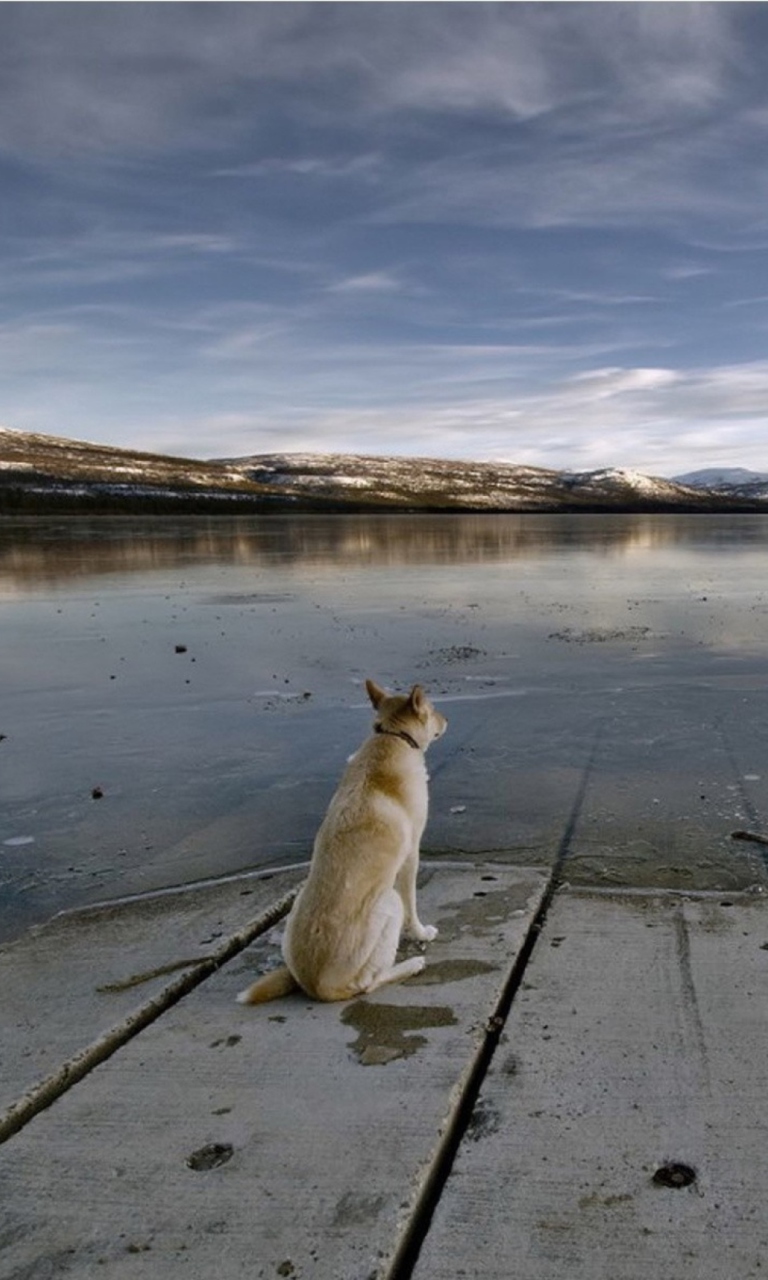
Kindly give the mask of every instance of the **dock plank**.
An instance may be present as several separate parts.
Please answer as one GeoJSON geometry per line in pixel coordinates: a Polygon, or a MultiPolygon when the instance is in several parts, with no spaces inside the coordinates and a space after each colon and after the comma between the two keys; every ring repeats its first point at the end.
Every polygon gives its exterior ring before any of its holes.
{"type": "Polygon", "coordinates": [[[115,1034],[151,1004],[161,1005],[167,991],[227,945],[228,939],[250,925],[301,881],[303,869],[209,884],[60,914],[44,925],[34,927],[19,939],[0,948],[0,1126],[18,1100],[97,1041],[115,1034]]]}
{"type": "Polygon", "coordinates": [[[609,896],[570,893],[557,896],[512,1009],[504,1038],[485,1082],[414,1271],[414,1280],[478,1277],[489,1280],[634,1280],[673,1275],[679,1280],[748,1280],[764,1275],[768,1250],[764,1197],[768,1129],[763,1112],[768,1079],[768,1025],[765,1018],[765,984],[768,973],[768,905],[760,896],[681,898],[648,894],[609,896]],[[659,1171],[675,1164],[689,1165],[696,1177],[689,1186],[665,1186],[659,1171]]]}

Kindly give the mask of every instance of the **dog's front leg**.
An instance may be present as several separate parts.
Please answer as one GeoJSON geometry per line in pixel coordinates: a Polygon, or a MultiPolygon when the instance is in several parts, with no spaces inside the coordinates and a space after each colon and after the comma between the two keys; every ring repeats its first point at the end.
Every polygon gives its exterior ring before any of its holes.
{"type": "Polygon", "coordinates": [[[398,873],[395,886],[403,902],[404,914],[403,935],[417,941],[432,941],[437,935],[438,931],[435,926],[422,924],[418,917],[416,901],[416,884],[419,862],[419,848],[418,841],[402,865],[398,873]]]}

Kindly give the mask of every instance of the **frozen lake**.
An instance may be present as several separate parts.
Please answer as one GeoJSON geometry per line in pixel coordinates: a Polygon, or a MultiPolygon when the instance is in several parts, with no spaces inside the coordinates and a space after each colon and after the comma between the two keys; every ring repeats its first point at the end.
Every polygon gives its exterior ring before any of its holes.
{"type": "Polygon", "coordinates": [[[450,720],[448,734],[431,752],[432,808],[425,853],[453,858],[483,854],[541,866],[565,850],[568,878],[592,883],[733,889],[763,882],[766,867],[760,847],[730,840],[734,828],[759,829],[768,798],[768,516],[419,516],[192,519],[6,519],[0,522],[0,904],[0,939],[65,906],[303,859],[344,762],[369,728],[364,677],[403,689],[421,681],[450,720]]]}

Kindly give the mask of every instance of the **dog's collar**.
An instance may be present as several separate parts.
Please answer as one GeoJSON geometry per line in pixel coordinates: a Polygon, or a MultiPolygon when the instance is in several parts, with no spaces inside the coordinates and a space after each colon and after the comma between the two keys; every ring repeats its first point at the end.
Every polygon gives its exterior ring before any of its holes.
{"type": "Polygon", "coordinates": [[[398,731],[384,728],[379,722],[374,727],[374,731],[379,734],[383,734],[400,738],[413,748],[417,750],[421,749],[418,743],[407,731],[403,730],[398,731]]]}

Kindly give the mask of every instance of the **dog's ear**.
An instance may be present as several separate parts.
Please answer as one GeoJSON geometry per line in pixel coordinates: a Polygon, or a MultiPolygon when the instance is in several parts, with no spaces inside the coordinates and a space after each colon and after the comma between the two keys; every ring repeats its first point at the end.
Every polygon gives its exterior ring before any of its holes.
{"type": "Polygon", "coordinates": [[[366,679],[365,685],[369,698],[375,709],[377,709],[386,696],[386,692],[372,680],[366,679]]]}
{"type": "Polygon", "coordinates": [[[426,700],[423,688],[419,685],[414,685],[409,696],[409,703],[415,713],[419,715],[426,700]]]}

